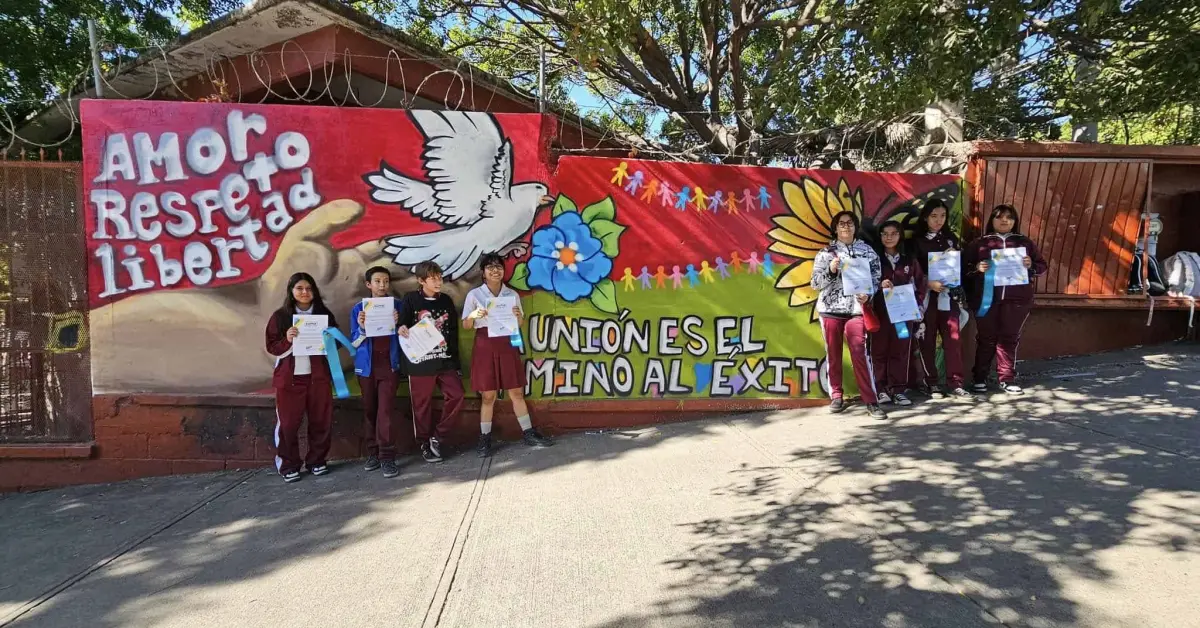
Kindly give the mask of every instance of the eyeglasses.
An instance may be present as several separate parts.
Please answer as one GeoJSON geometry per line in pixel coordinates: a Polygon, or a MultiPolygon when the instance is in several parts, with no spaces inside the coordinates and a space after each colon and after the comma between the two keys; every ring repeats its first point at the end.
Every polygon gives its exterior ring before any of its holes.
{"type": "Polygon", "coordinates": [[[485,267],[485,271],[494,271],[498,270],[501,271],[505,270],[503,265],[490,265],[485,267]]]}
{"type": "Polygon", "coordinates": [[[839,227],[851,227],[855,226],[854,222],[852,221],[839,221],[836,226],[839,227]]]}

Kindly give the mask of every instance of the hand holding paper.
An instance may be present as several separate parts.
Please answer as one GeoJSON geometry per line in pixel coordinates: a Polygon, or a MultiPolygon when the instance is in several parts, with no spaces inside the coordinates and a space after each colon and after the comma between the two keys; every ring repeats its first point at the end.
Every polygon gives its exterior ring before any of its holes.
{"type": "Polygon", "coordinates": [[[325,354],[324,339],[323,335],[328,326],[328,315],[293,315],[293,326],[299,330],[293,342],[293,356],[312,356],[325,354]]]}
{"type": "Polygon", "coordinates": [[[961,282],[961,252],[954,250],[939,252],[930,252],[928,256],[929,282],[939,282],[947,286],[958,286],[961,282]]]}
{"type": "Polygon", "coordinates": [[[843,295],[847,296],[864,295],[871,295],[874,291],[874,285],[871,274],[870,262],[864,258],[848,258],[841,261],[840,273],[842,284],[843,295]]]}
{"type": "Polygon", "coordinates": [[[399,334],[399,341],[401,348],[411,362],[417,362],[440,346],[444,341],[444,337],[432,320],[425,318],[407,329],[407,334],[399,334]]]}
{"type": "Polygon", "coordinates": [[[884,298],[889,320],[893,323],[921,320],[921,316],[919,307],[916,300],[913,284],[905,284],[883,290],[884,298]]]}
{"type": "Polygon", "coordinates": [[[363,329],[366,336],[371,337],[389,336],[396,331],[397,313],[394,306],[394,299],[390,297],[381,298],[366,298],[362,299],[363,307],[363,329]]]}
{"type": "Polygon", "coordinates": [[[991,251],[992,263],[995,267],[995,281],[994,285],[998,287],[1005,286],[1027,285],[1029,281],[1028,270],[1024,263],[1024,259],[1027,255],[1025,247],[1018,247],[1007,249],[999,249],[991,251]]]}
{"type": "Polygon", "coordinates": [[[517,310],[516,299],[509,296],[491,298],[487,305],[487,324],[489,337],[495,337],[510,336],[519,331],[520,326],[516,314],[517,310]]]}

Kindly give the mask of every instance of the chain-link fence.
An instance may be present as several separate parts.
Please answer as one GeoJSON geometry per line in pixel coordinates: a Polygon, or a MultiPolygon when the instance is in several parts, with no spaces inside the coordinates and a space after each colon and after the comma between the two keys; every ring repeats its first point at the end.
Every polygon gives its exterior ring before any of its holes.
{"type": "Polygon", "coordinates": [[[91,438],[91,386],[88,338],[86,247],[80,193],[81,164],[38,161],[0,161],[0,443],[84,441],[91,438]]]}

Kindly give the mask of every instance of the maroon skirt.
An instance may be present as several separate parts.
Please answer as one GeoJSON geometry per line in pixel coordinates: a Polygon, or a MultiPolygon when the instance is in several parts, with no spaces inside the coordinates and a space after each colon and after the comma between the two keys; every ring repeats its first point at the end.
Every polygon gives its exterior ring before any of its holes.
{"type": "Polygon", "coordinates": [[[483,392],[524,388],[526,383],[523,360],[519,350],[512,345],[509,336],[489,337],[487,328],[478,328],[476,332],[471,363],[470,379],[472,391],[483,392]]]}

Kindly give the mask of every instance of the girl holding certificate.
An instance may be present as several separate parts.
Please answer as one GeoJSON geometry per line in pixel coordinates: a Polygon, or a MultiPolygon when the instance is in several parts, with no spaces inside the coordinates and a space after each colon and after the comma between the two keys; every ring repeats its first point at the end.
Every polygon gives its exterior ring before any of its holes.
{"type": "Polygon", "coordinates": [[[1015,208],[1008,205],[997,205],[990,214],[985,235],[975,240],[965,249],[963,262],[968,273],[971,310],[976,312],[977,342],[973,372],[975,392],[987,392],[987,379],[994,356],[1001,390],[1010,394],[1022,394],[1022,389],[1015,384],[1015,365],[1021,332],[1033,306],[1034,290],[1029,278],[1043,275],[1047,270],[1047,264],[1033,241],[1019,233],[1019,217],[1015,208]],[[1006,273],[1003,279],[997,276],[993,257],[1009,258],[1020,254],[1019,248],[1025,252],[1017,261],[1019,270],[1022,265],[1026,272],[1016,274],[1024,277],[1012,277],[1013,273],[1006,273]],[[989,283],[993,286],[989,292],[984,289],[989,283]],[[1015,249],[1009,253],[999,252],[1015,249]]]}
{"type": "Polygon", "coordinates": [[[826,348],[832,412],[839,413],[845,409],[842,384],[842,366],[843,340],[849,346],[854,376],[869,415],[880,420],[887,416],[879,406],[870,364],[869,342],[862,314],[869,299],[879,288],[881,269],[879,257],[869,245],[856,237],[860,224],[857,215],[849,211],[842,211],[832,217],[831,226],[838,238],[816,255],[813,265],[811,285],[819,292],[816,309],[821,322],[826,348]]]}
{"type": "Polygon", "coordinates": [[[889,317],[888,297],[899,299],[902,295],[898,293],[894,296],[888,292],[899,286],[911,285],[916,303],[912,304],[913,298],[909,299],[910,317],[919,318],[919,307],[925,292],[925,279],[921,268],[912,256],[901,251],[902,226],[898,221],[890,220],[880,226],[881,252],[881,273],[880,290],[871,301],[877,317],[881,322],[880,329],[870,335],[874,378],[879,403],[909,406],[913,402],[904,394],[907,387],[911,353],[911,337],[916,330],[916,323],[907,322],[907,317],[894,321],[889,317]],[[908,332],[901,339],[897,325],[899,321],[908,332]]]}
{"type": "Polygon", "coordinates": [[[315,280],[308,273],[296,273],[289,279],[284,304],[268,320],[265,334],[267,351],[276,358],[272,383],[276,393],[277,423],[275,431],[276,467],[285,482],[299,481],[302,463],[299,444],[299,430],[306,413],[308,418],[308,450],[304,462],[312,475],[322,475],[328,472],[326,461],[331,442],[332,406],[332,380],[329,366],[323,354],[310,355],[308,350],[297,353],[293,344],[301,332],[293,317],[306,315],[324,318],[327,327],[337,327],[334,315],[324,304],[315,280]]]}
{"type": "Polygon", "coordinates": [[[505,268],[501,257],[496,254],[483,254],[480,264],[485,283],[468,293],[463,306],[463,328],[476,330],[472,355],[470,377],[472,389],[481,394],[480,425],[482,430],[476,452],[482,457],[490,456],[492,449],[491,433],[494,407],[499,391],[504,390],[509,397],[523,433],[523,440],[528,446],[547,447],[553,442],[539,433],[532,425],[524,395],[526,380],[522,355],[515,342],[519,337],[523,314],[518,293],[504,284],[505,268]]]}
{"type": "Polygon", "coordinates": [[[932,199],[923,206],[911,244],[915,259],[929,282],[924,301],[924,334],[919,340],[920,358],[918,365],[924,391],[933,398],[943,398],[946,394],[940,386],[936,362],[937,338],[941,337],[945,366],[945,382],[952,396],[963,399],[974,399],[973,395],[964,387],[964,370],[960,340],[960,304],[951,294],[951,287],[961,285],[961,243],[948,224],[948,209],[941,199],[932,199]],[[949,251],[959,254],[959,267],[957,272],[946,272],[952,265],[954,255],[943,255],[949,251]],[[932,272],[930,268],[931,253],[938,261],[932,272]]]}

